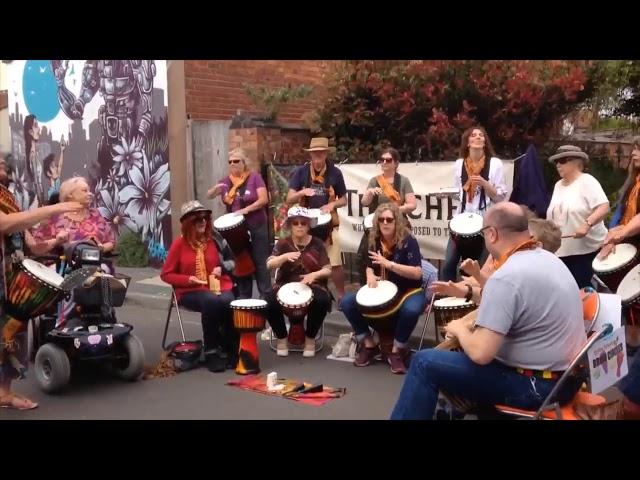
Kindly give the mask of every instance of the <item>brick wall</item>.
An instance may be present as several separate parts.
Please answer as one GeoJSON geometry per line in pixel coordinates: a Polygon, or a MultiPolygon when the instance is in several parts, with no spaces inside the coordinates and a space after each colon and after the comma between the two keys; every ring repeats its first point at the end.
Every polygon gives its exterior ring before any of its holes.
{"type": "Polygon", "coordinates": [[[250,114],[258,113],[243,89],[243,83],[277,86],[305,84],[314,86],[314,93],[305,100],[285,105],[278,117],[279,123],[290,123],[301,124],[303,115],[313,109],[323,94],[323,79],[337,61],[303,60],[186,60],[185,66],[186,112],[195,120],[206,120],[229,119],[233,117],[238,109],[250,114]]]}

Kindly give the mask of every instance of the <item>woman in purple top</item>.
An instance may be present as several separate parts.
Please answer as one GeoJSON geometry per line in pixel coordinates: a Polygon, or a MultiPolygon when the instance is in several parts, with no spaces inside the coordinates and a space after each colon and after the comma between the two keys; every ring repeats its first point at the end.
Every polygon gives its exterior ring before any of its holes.
{"type": "MultiPolygon", "coordinates": [[[[210,199],[220,196],[228,211],[244,215],[247,227],[251,235],[251,255],[256,269],[255,274],[256,282],[262,298],[272,291],[270,276],[266,266],[266,260],[269,254],[268,218],[265,206],[268,204],[268,196],[266,186],[261,176],[257,173],[250,171],[247,166],[249,159],[243,148],[237,148],[229,153],[229,175],[221,180],[218,184],[208,190],[207,194],[210,199]]],[[[238,298],[252,298],[252,289],[253,275],[237,278],[238,288],[238,298]]]]}

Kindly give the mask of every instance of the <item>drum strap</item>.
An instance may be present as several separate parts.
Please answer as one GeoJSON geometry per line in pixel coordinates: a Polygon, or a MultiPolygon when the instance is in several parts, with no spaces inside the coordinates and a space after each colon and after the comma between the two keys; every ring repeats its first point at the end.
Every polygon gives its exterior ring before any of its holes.
{"type": "Polygon", "coordinates": [[[402,296],[401,296],[397,302],[387,309],[381,312],[376,313],[372,313],[362,314],[365,318],[369,318],[376,319],[386,318],[396,313],[401,307],[406,300],[413,295],[419,294],[422,295],[422,288],[416,288],[408,291],[402,296]]]}

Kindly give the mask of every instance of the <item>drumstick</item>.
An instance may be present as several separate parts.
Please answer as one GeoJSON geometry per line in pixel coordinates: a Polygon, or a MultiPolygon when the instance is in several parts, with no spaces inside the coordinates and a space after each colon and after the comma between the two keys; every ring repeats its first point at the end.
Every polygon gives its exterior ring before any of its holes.
{"type": "Polygon", "coordinates": [[[561,237],[561,239],[570,238],[575,238],[575,234],[571,234],[569,235],[565,235],[561,237]]]}

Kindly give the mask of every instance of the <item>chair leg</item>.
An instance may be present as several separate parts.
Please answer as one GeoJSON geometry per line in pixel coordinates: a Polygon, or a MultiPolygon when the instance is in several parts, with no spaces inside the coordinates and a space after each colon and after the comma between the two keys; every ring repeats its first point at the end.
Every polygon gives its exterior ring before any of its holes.
{"type": "Polygon", "coordinates": [[[168,330],[169,325],[171,317],[172,310],[174,305],[174,300],[173,291],[172,293],[172,297],[169,303],[167,314],[162,341],[162,346],[163,350],[166,350],[166,341],[168,330]]]}
{"type": "MultiPolygon", "coordinates": [[[[429,322],[431,314],[432,308],[435,298],[435,293],[432,297],[426,312],[426,315],[421,335],[419,344],[418,351],[422,349],[424,339],[429,322]]],[[[437,338],[437,327],[436,329],[436,340],[437,338]]]]}

